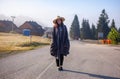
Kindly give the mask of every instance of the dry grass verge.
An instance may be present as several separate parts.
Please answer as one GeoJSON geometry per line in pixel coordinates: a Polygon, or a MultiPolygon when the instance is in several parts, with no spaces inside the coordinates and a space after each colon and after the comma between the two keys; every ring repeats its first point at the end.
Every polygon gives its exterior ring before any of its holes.
{"type": "Polygon", "coordinates": [[[30,50],[34,49],[38,47],[42,47],[43,46],[51,44],[50,43],[50,39],[45,38],[38,36],[32,36],[32,40],[30,43],[30,37],[21,35],[22,34],[18,34],[4,33],[0,33],[0,57],[5,55],[6,54],[13,53],[14,52],[18,52],[30,50]]]}

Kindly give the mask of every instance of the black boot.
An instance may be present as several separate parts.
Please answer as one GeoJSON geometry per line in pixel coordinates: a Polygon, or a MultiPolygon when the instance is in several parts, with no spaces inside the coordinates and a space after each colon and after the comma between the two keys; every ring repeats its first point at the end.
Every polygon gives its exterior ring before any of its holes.
{"type": "Polygon", "coordinates": [[[63,67],[59,67],[58,69],[59,71],[63,71],[63,67]]]}

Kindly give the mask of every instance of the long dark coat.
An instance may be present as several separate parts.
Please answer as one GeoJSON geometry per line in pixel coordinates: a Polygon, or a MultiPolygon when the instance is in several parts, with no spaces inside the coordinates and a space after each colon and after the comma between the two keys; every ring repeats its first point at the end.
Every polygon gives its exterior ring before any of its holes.
{"type": "Polygon", "coordinates": [[[63,27],[62,28],[62,37],[60,39],[62,40],[57,39],[59,38],[59,33],[60,31],[58,26],[57,28],[53,27],[52,39],[51,48],[50,46],[50,51],[51,55],[55,57],[59,57],[60,54],[64,54],[62,55],[67,56],[69,53],[70,43],[69,42],[67,29],[65,25],[59,27],[63,27]]]}

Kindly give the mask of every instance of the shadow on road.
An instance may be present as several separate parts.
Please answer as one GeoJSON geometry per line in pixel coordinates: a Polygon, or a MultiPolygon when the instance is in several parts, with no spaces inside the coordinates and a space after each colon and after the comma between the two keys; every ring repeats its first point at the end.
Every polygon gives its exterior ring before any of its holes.
{"type": "Polygon", "coordinates": [[[114,50],[120,51],[120,49],[116,49],[114,50]]]}
{"type": "Polygon", "coordinates": [[[77,71],[70,70],[64,69],[63,72],[69,72],[73,73],[82,74],[88,75],[92,77],[100,78],[105,79],[120,79],[120,78],[112,77],[108,76],[100,75],[89,73],[77,71]]]}

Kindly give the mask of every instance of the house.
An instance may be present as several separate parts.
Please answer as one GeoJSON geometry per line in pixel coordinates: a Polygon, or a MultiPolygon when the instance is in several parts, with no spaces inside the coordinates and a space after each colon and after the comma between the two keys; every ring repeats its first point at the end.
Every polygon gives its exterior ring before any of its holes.
{"type": "Polygon", "coordinates": [[[26,21],[24,24],[19,27],[19,28],[21,31],[22,34],[24,29],[29,29],[31,31],[31,35],[43,36],[42,35],[44,34],[44,30],[41,25],[40,25],[37,23],[33,21],[26,21]]]}
{"type": "Polygon", "coordinates": [[[20,31],[18,27],[11,21],[5,20],[0,20],[0,32],[4,32],[8,33],[12,31],[17,32],[19,32],[20,31]]]}

